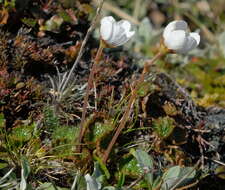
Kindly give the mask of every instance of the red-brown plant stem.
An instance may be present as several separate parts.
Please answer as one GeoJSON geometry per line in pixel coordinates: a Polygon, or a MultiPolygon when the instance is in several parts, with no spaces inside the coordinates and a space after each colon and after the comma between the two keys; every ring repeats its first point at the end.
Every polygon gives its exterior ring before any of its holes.
{"type": "Polygon", "coordinates": [[[136,82],[135,87],[132,91],[131,97],[130,98],[125,112],[121,120],[121,122],[107,148],[107,149],[104,154],[103,159],[103,163],[107,163],[106,162],[113,147],[119,135],[125,126],[126,123],[130,115],[130,113],[132,109],[133,104],[136,99],[137,95],[137,93],[142,83],[144,82],[145,76],[149,71],[150,66],[157,60],[162,56],[165,54],[160,52],[154,56],[150,61],[145,63],[144,68],[139,79],[136,82]]]}
{"type": "Polygon", "coordinates": [[[99,64],[103,49],[105,48],[101,42],[97,52],[95,59],[95,60],[92,67],[89,75],[88,82],[86,89],[84,100],[82,112],[81,122],[80,126],[80,130],[78,142],[78,152],[80,152],[80,144],[82,143],[82,139],[84,135],[85,131],[85,126],[84,128],[85,121],[87,110],[88,102],[90,91],[92,87],[94,78],[94,75],[96,71],[98,64],[99,64]]]}

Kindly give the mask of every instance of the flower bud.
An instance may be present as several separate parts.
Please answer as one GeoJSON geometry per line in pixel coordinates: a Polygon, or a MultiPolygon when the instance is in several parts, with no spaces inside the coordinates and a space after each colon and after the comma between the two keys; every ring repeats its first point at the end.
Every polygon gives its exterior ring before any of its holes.
{"type": "Polygon", "coordinates": [[[112,16],[108,16],[101,19],[100,34],[102,39],[107,45],[115,47],[120,46],[124,44],[133,36],[135,32],[133,31],[129,31],[131,30],[131,26],[130,22],[126,20],[122,20],[118,22],[116,22],[114,18],[112,16]]]}
{"type": "Polygon", "coordinates": [[[179,21],[174,21],[169,23],[164,30],[163,34],[164,42],[164,43],[169,50],[173,50],[174,52],[184,54],[197,47],[200,42],[200,36],[198,33],[194,32],[189,33],[187,29],[188,29],[188,26],[186,22],[181,20],[177,20],[179,21]]]}

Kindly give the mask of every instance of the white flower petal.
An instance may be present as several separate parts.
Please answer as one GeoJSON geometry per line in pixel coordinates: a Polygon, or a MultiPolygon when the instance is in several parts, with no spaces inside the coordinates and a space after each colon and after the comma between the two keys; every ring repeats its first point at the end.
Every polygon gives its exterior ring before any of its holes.
{"type": "Polygon", "coordinates": [[[128,41],[134,34],[135,33],[134,31],[130,31],[131,27],[131,25],[128,21],[124,20],[117,22],[112,18],[110,20],[108,17],[104,17],[106,18],[104,21],[104,18],[102,19],[100,29],[100,33],[103,40],[108,44],[114,46],[118,46],[122,45],[128,41]]]}
{"type": "Polygon", "coordinates": [[[121,26],[125,31],[126,36],[127,38],[131,38],[135,33],[135,31],[130,31],[131,27],[131,26],[130,22],[129,22],[125,20],[121,20],[119,23],[121,24],[121,26]]]}
{"type": "Polygon", "coordinates": [[[121,26],[121,27],[125,29],[125,31],[129,31],[131,29],[131,25],[129,21],[126,20],[122,20],[117,23],[121,26]]]}
{"type": "Polygon", "coordinates": [[[125,28],[125,25],[122,26],[120,22],[116,23],[119,24],[116,26],[120,29],[119,30],[114,32],[115,36],[112,37],[113,41],[112,43],[114,43],[111,45],[115,46],[119,46],[125,44],[128,40],[129,42],[130,38],[136,33],[134,31],[130,31],[127,29],[131,28],[130,22],[129,25],[126,26],[129,28],[125,28]]]}
{"type": "Polygon", "coordinates": [[[189,35],[193,38],[194,38],[197,43],[196,47],[197,46],[198,46],[200,42],[200,37],[199,33],[195,32],[191,32],[189,35]]]}
{"type": "Polygon", "coordinates": [[[119,24],[120,23],[115,23],[113,26],[113,30],[111,40],[112,43],[116,41],[119,41],[120,39],[123,35],[125,31],[119,24]]]}
{"type": "Polygon", "coordinates": [[[184,54],[191,50],[197,47],[200,41],[200,35],[197,33],[190,33],[188,37],[187,36],[187,41],[185,46],[182,51],[183,52],[179,52],[184,54]]]}
{"type": "Polygon", "coordinates": [[[185,21],[179,20],[181,21],[174,21],[168,24],[165,29],[163,33],[164,43],[167,47],[168,49],[173,50],[178,53],[186,53],[196,47],[197,47],[200,41],[200,35],[197,33],[189,33],[187,30],[188,25],[187,24],[185,21]]]}
{"type": "Polygon", "coordinates": [[[177,21],[173,21],[168,24],[165,28],[163,33],[163,37],[165,38],[169,37],[167,36],[171,34],[170,33],[176,30],[182,30],[186,31],[188,26],[186,22],[182,20],[175,20],[177,21]]]}
{"type": "Polygon", "coordinates": [[[179,51],[179,50],[184,48],[186,44],[187,36],[186,37],[186,32],[182,30],[178,30],[171,32],[169,36],[166,38],[164,42],[168,49],[174,50],[175,51],[179,51]]]}
{"type": "Polygon", "coordinates": [[[115,41],[112,45],[116,47],[119,46],[120,46],[126,43],[130,38],[127,38],[125,34],[124,33],[121,37],[120,35],[120,39],[119,37],[118,40],[115,41]]]}
{"type": "Polygon", "coordinates": [[[130,38],[135,34],[135,31],[128,31],[126,34],[127,38],[131,39],[130,38]]]}
{"type": "Polygon", "coordinates": [[[108,40],[111,38],[113,30],[113,26],[115,22],[115,21],[113,17],[109,16],[110,17],[104,17],[102,20],[101,18],[101,22],[100,31],[102,39],[107,41],[108,40]]]}

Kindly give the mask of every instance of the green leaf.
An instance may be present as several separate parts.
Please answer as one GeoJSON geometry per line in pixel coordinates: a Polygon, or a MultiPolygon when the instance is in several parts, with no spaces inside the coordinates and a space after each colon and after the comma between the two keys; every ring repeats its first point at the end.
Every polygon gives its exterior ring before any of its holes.
{"type": "Polygon", "coordinates": [[[55,190],[54,186],[50,183],[44,183],[40,185],[37,189],[38,190],[55,190]]]}
{"type": "Polygon", "coordinates": [[[95,121],[94,124],[89,126],[89,129],[90,131],[87,136],[87,139],[92,142],[96,142],[100,140],[108,134],[114,129],[114,124],[113,126],[111,121],[95,121]]]}
{"type": "Polygon", "coordinates": [[[152,169],[153,167],[153,160],[150,156],[149,154],[144,151],[139,149],[138,149],[135,151],[130,153],[134,153],[133,154],[137,160],[141,168],[144,169],[147,167],[147,168],[152,169]]]}
{"type": "Polygon", "coordinates": [[[174,120],[171,118],[167,116],[165,117],[159,117],[159,118],[154,120],[153,122],[153,126],[154,130],[159,136],[160,137],[164,139],[168,137],[172,134],[174,128],[175,128],[174,124],[174,120]]]}
{"type": "Polygon", "coordinates": [[[153,184],[153,189],[155,189],[161,184],[162,180],[161,181],[161,176],[160,175],[158,176],[157,177],[154,181],[153,184]]]}
{"type": "Polygon", "coordinates": [[[55,127],[57,128],[53,129],[52,136],[53,142],[56,143],[57,141],[57,145],[70,144],[72,144],[75,138],[77,138],[79,130],[79,128],[77,127],[65,126],[61,126],[59,127],[55,127]]]}
{"type": "Polygon", "coordinates": [[[25,157],[22,157],[21,162],[22,167],[21,174],[20,190],[26,190],[27,186],[28,185],[26,181],[30,173],[30,165],[28,161],[25,157]]]}
{"type": "Polygon", "coordinates": [[[6,162],[1,162],[0,160],[0,169],[6,168],[9,164],[6,162]]]}
{"type": "Polygon", "coordinates": [[[101,166],[99,163],[100,162],[95,162],[94,165],[94,170],[92,176],[93,177],[98,181],[96,182],[103,184],[106,180],[105,181],[106,176],[104,175],[102,171],[101,166]]]}
{"type": "Polygon", "coordinates": [[[119,176],[118,174],[119,179],[118,180],[117,187],[120,188],[124,185],[125,181],[125,176],[123,172],[119,172],[119,176]]]}
{"type": "Polygon", "coordinates": [[[186,167],[182,168],[179,166],[173,166],[175,167],[171,167],[168,171],[167,170],[164,174],[162,178],[163,182],[162,186],[162,190],[165,190],[170,189],[175,186],[178,187],[184,186],[192,181],[196,174],[196,170],[192,167],[186,167]]]}
{"type": "Polygon", "coordinates": [[[221,50],[225,58],[225,31],[223,32],[219,35],[218,40],[221,50]]]}
{"type": "Polygon", "coordinates": [[[3,114],[1,112],[0,115],[0,128],[3,128],[5,125],[5,119],[3,114]]]}
{"type": "Polygon", "coordinates": [[[38,23],[37,22],[35,19],[29,18],[25,18],[21,19],[22,22],[28,26],[34,28],[32,27],[36,27],[34,26],[38,23]]]}
{"type": "Polygon", "coordinates": [[[48,182],[42,184],[35,190],[70,190],[68,188],[64,188],[56,187],[51,183],[46,183],[48,182]]]}
{"type": "Polygon", "coordinates": [[[10,176],[14,169],[13,167],[12,169],[11,169],[1,178],[0,179],[0,184],[6,183],[5,182],[5,180],[10,176]]]}
{"type": "Polygon", "coordinates": [[[105,187],[101,190],[116,190],[116,188],[112,186],[108,186],[106,187],[105,187]]]}
{"type": "Polygon", "coordinates": [[[35,126],[34,122],[33,124],[29,125],[19,126],[13,128],[11,132],[8,136],[9,141],[9,145],[13,147],[16,151],[20,151],[20,148],[24,146],[24,144],[31,140],[32,139],[35,126]]]}
{"type": "Polygon", "coordinates": [[[138,149],[136,151],[133,149],[132,148],[131,152],[137,160],[140,168],[141,168],[143,174],[145,174],[145,179],[148,183],[150,189],[153,185],[153,172],[152,174],[153,168],[153,161],[152,157],[145,152],[145,151],[138,149]]]}
{"type": "Polygon", "coordinates": [[[63,11],[60,11],[58,15],[65,21],[63,22],[66,22],[73,23],[74,21],[68,13],[68,12],[65,11],[65,10],[61,10],[63,11]]]}
{"type": "Polygon", "coordinates": [[[126,176],[129,176],[129,178],[134,178],[134,179],[138,177],[142,174],[142,169],[138,166],[138,162],[136,158],[133,155],[130,154],[123,156],[119,163],[119,167],[120,169],[118,170],[126,176]]]}
{"type": "Polygon", "coordinates": [[[94,154],[93,155],[94,159],[98,161],[97,162],[95,166],[97,171],[94,172],[94,175],[97,175],[95,176],[99,175],[100,170],[104,172],[104,174],[108,180],[110,178],[110,174],[106,166],[99,157],[94,154]],[[98,171],[98,175],[97,173],[98,171]]]}
{"type": "Polygon", "coordinates": [[[55,113],[54,112],[54,108],[50,106],[48,107],[47,105],[44,109],[44,123],[46,126],[47,128],[48,126],[48,130],[51,129],[55,128],[59,126],[59,120],[55,113]]]}
{"type": "Polygon", "coordinates": [[[154,86],[156,85],[154,85],[148,81],[143,83],[142,84],[138,90],[138,94],[140,97],[144,97],[150,92],[154,91],[156,87],[154,86]]]}
{"type": "Polygon", "coordinates": [[[40,27],[40,30],[45,31],[49,31],[53,32],[58,33],[61,26],[63,22],[63,18],[59,17],[61,16],[55,15],[53,16],[48,20],[46,21],[45,25],[40,27]]]}
{"type": "Polygon", "coordinates": [[[87,186],[87,190],[100,190],[101,188],[101,184],[97,182],[97,180],[93,177],[88,174],[86,174],[85,177],[86,182],[87,186]]]}

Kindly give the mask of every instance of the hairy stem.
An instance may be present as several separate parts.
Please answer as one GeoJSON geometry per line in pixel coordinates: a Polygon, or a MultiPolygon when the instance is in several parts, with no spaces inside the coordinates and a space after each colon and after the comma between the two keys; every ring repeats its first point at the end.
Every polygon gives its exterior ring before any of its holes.
{"type": "Polygon", "coordinates": [[[88,82],[86,89],[84,100],[82,112],[81,122],[80,126],[80,130],[78,142],[78,150],[80,153],[80,145],[85,132],[85,126],[84,128],[85,121],[87,110],[88,102],[90,91],[92,87],[94,78],[94,75],[96,71],[98,64],[99,64],[103,49],[104,49],[103,43],[101,42],[96,55],[94,63],[92,67],[89,75],[88,82]]]}
{"type": "Polygon", "coordinates": [[[134,86],[136,87],[132,90],[132,93],[130,98],[125,112],[122,118],[118,128],[117,129],[104,154],[103,159],[103,163],[107,163],[106,162],[113,147],[119,135],[125,126],[126,123],[130,115],[131,109],[132,111],[133,104],[135,101],[137,97],[137,93],[142,83],[144,82],[145,76],[149,71],[151,65],[162,56],[165,54],[160,52],[158,54],[153,57],[150,61],[145,63],[144,68],[139,79],[136,82],[134,86]]]}
{"type": "MultiPolygon", "coordinates": [[[[61,90],[61,94],[63,94],[63,92],[68,84],[68,83],[72,76],[73,71],[75,70],[76,66],[80,60],[84,52],[84,48],[90,36],[96,25],[98,21],[104,1],[105,0],[100,0],[95,17],[94,17],[90,27],[89,28],[83,41],[77,57],[67,77],[63,80],[61,82],[60,86],[62,86],[60,90],[61,90]]],[[[61,97],[60,98],[61,100],[61,97]]]]}

